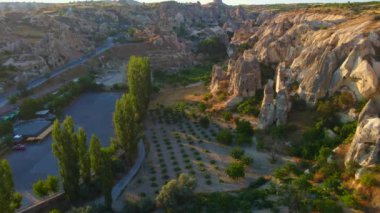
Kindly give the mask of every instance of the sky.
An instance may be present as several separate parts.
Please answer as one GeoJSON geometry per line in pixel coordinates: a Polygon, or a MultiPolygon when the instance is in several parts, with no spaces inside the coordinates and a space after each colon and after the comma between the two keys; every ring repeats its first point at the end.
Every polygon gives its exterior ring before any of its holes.
{"type": "MultiPolygon", "coordinates": [[[[349,1],[347,0],[223,0],[223,2],[229,5],[250,4],[267,4],[286,3],[346,3],[349,1]]],[[[58,3],[74,1],[74,0],[0,0],[0,2],[37,2],[54,3],[58,3]]],[[[199,1],[203,4],[208,3],[213,1],[211,0],[177,0],[175,1],[188,3],[189,2],[195,2],[199,1]]],[[[154,2],[159,2],[163,0],[139,0],[137,1],[149,3],[154,2]]],[[[351,0],[351,2],[364,2],[369,1],[371,0],[351,0]]]]}

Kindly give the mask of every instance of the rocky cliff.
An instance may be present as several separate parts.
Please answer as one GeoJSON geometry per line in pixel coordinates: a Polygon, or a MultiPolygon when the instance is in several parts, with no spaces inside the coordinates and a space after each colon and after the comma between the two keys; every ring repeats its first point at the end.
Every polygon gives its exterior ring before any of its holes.
{"type": "Polygon", "coordinates": [[[379,162],[380,156],[380,107],[378,99],[371,99],[365,106],[359,116],[358,121],[358,126],[348,152],[346,155],[345,162],[347,164],[351,162],[354,162],[364,167],[370,167],[374,165],[379,162]]]}

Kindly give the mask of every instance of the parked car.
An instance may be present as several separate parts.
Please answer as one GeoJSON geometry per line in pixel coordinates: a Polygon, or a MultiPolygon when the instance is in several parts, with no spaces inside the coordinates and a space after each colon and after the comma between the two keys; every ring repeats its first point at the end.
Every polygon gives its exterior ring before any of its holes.
{"type": "Polygon", "coordinates": [[[22,151],[26,149],[25,145],[19,144],[15,145],[13,148],[13,150],[18,151],[22,151]]]}

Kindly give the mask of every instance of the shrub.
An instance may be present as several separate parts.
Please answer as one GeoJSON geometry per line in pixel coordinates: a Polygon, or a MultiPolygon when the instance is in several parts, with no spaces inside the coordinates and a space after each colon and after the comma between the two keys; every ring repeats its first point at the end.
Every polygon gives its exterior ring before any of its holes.
{"type": "Polygon", "coordinates": [[[210,123],[209,118],[205,116],[203,117],[201,117],[199,121],[200,126],[204,128],[208,128],[210,123]]]}
{"type": "Polygon", "coordinates": [[[223,129],[217,134],[216,139],[219,143],[220,143],[228,145],[232,143],[233,137],[232,132],[228,129],[223,129]]]}
{"type": "Polygon", "coordinates": [[[49,175],[46,180],[45,183],[46,186],[49,191],[54,192],[58,192],[59,188],[59,182],[58,177],[50,175],[49,175]]]}
{"type": "Polygon", "coordinates": [[[203,100],[208,101],[209,100],[213,97],[211,93],[207,93],[203,95],[203,100]]]}
{"type": "Polygon", "coordinates": [[[236,135],[236,139],[235,140],[238,145],[249,144],[253,143],[252,142],[252,137],[248,135],[239,133],[236,135]]]}
{"type": "Polygon", "coordinates": [[[224,111],[222,114],[224,120],[226,121],[230,121],[231,120],[233,116],[232,112],[228,111],[224,111]]]}
{"type": "Polygon", "coordinates": [[[253,158],[249,156],[242,156],[244,157],[240,157],[242,158],[240,159],[243,164],[249,166],[247,165],[251,165],[253,162],[253,158]]]}
{"type": "Polygon", "coordinates": [[[179,174],[181,175],[177,178],[179,179],[174,179],[170,181],[162,187],[160,191],[155,200],[158,206],[161,207],[165,208],[172,209],[176,208],[179,204],[182,204],[189,200],[193,195],[196,185],[196,181],[193,177],[186,174],[179,174]]]}
{"type": "Polygon", "coordinates": [[[244,155],[244,150],[242,148],[238,147],[234,147],[230,152],[230,156],[234,158],[235,159],[240,160],[244,155]]]}
{"type": "Polygon", "coordinates": [[[356,208],[358,207],[358,204],[356,200],[353,195],[347,192],[348,193],[346,193],[342,196],[340,197],[340,201],[345,204],[345,205],[349,207],[356,208]]]}
{"type": "Polygon", "coordinates": [[[285,125],[280,125],[278,126],[274,125],[270,127],[270,132],[271,136],[277,139],[286,139],[289,133],[295,131],[296,129],[297,128],[293,125],[283,124],[285,125]]]}
{"type": "Polygon", "coordinates": [[[209,37],[200,42],[198,46],[198,52],[206,54],[211,56],[224,57],[226,56],[226,47],[225,45],[219,38],[215,37],[209,37]]]}
{"type": "Polygon", "coordinates": [[[44,181],[42,180],[38,180],[37,182],[33,184],[33,191],[37,196],[42,197],[47,195],[49,191],[49,190],[46,185],[44,181]]]}
{"type": "Polygon", "coordinates": [[[253,136],[253,129],[250,123],[250,122],[242,120],[243,121],[237,121],[236,124],[236,132],[239,134],[244,134],[249,136],[253,136]]]}
{"type": "Polygon", "coordinates": [[[207,105],[206,104],[201,102],[201,103],[198,104],[198,110],[201,112],[205,112],[206,108],[207,110],[207,105]]]}
{"type": "Polygon", "coordinates": [[[228,165],[225,171],[228,176],[233,179],[237,179],[240,178],[245,177],[245,169],[243,164],[239,162],[233,162],[228,165]]]}
{"type": "Polygon", "coordinates": [[[365,186],[372,186],[376,185],[376,181],[377,182],[374,174],[370,172],[364,172],[360,178],[360,182],[365,186]]]}

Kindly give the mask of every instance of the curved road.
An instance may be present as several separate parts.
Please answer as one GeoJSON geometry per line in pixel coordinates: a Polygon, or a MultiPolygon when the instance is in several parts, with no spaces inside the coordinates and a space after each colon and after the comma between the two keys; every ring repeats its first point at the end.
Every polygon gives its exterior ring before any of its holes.
{"type": "MultiPolygon", "coordinates": [[[[116,44],[113,41],[114,37],[108,37],[106,41],[101,46],[96,48],[95,50],[91,52],[86,54],[78,59],[73,60],[63,66],[56,69],[50,72],[48,77],[44,76],[39,77],[28,82],[26,86],[28,90],[35,88],[41,85],[47,81],[48,80],[60,75],[73,68],[79,65],[84,63],[91,58],[100,54],[111,48],[116,44]]],[[[0,95],[0,107],[2,107],[8,104],[8,98],[12,96],[17,94],[18,90],[15,88],[13,88],[4,93],[0,95]]]]}

